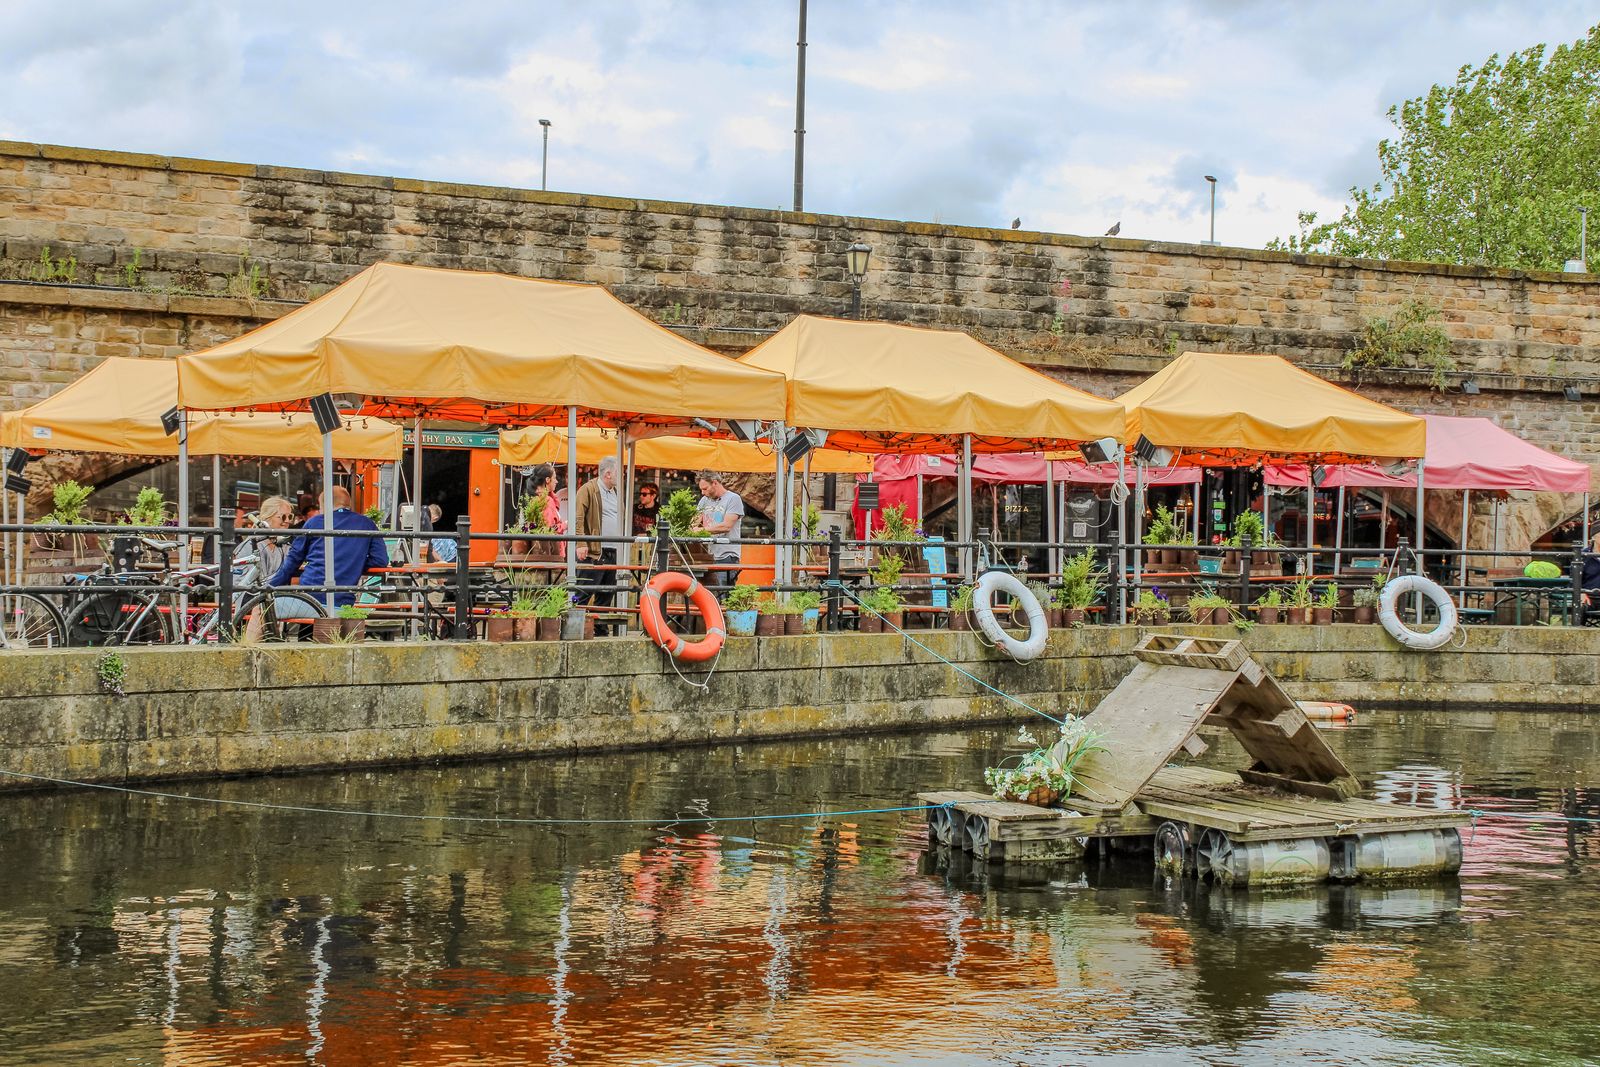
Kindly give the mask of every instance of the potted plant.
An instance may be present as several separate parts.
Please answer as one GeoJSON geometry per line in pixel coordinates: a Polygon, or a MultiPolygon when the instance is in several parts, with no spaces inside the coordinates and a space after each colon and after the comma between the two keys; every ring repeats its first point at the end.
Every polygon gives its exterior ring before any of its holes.
{"type": "MultiPolygon", "coordinates": [[[[1152,546],[1173,544],[1177,541],[1178,532],[1172,511],[1164,505],[1157,505],[1150,526],[1142,538],[1143,544],[1152,546]]],[[[1177,564],[1178,559],[1178,549],[1159,548],[1147,553],[1148,563],[1153,566],[1165,566],[1177,564]]]]}
{"type": "MultiPolygon", "coordinates": [[[[83,511],[87,500],[94,490],[71,480],[65,480],[53,486],[53,510],[37,519],[36,526],[74,526],[86,523],[83,511]]],[[[98,545],[98,539],[91,535],[40,532],[32,535],[33,544],[41,550],[50,551],[76,550],[79,554],[98,545]]]]}
{"type": "Polygon", "coordinates": [[[367,620],[372,612],[372,608],[355,605],[345,605],[337,608],[336,615],[340,624],[339,631],[340,639],[345,642],[362,642],[365,637],[367,620]]]}
{"type": "Polygon", "coordinates": [[[386,530],[387,512],[382,504],[373,504],[364,509],[363,514],[381,530],[386,530]]]}
{"type": "Polygon", "coordinates": [[[1163,625],[1170,621],[1171,610],[1170,603],[1158,590],[1152,589],[1141,590],[1133,605],[1133,612],[1137,625],[1163,625]]]}
{"type": "Polygon", "coordinates": [[[749,584],[740,584],[734,586],[725,596],[722,603],[729,634],[733,636],[753,636],[757,629],[757,586],[749,584]]]}
{"type": "Polygon", "coordinates": [[[1045,614],[1047,627],[1052,629],[1059,628],[1063,625],[1062,612],[1048,583],[1040,580],[1035,580],[1027,583],[1027,587],[1041,606],[1045,614]]]}
{"type": "Polygon", "coordinates": [[[1256,600],[1256,606],[1259,622],[1265,625],[1275,625],[1279,623],[1283,602],[1282,590],[1274,586],[1256,600]]]}
{"type": "Polygon", "coordinates": [[[1383,574],[1374,575],[1370,585],[1357,588],[1352,593],[1353,613],[1353,622],[1360,624],[1370,624],[1375,621],[1376,611],[1386,579],[1383,574]]]}
{"type": "Polygon", "coordinates": [[[1080,626],[1086,621],[1088,609],[1098,603],[1104,591],[1104,571],[1097,569],[1095,554],[1092,549],[1086,549],[1081,553],[1067,558],[1062,567],[1062,583],[1058,593],[1058,599],[1063,611],[1063,623],[1068,626],[1080,626]]]}
{"type": "Polygon", "coordinates": [[[516,636],[516,619],[510,615],[508,609],[497,609],[490,614],[485,623],[485,638],[489,641],[495,643],[501,643],[513,641],[516,636]]]}
{"type": "Polygon", "coordinates": [[[779,613],[783,619],[783,634],[790,636],[798,636],[804,632],[804,620],[799,610],[790,598],[779,602],[779,613]]]}
{"type": "Polygon", "coordinates": [[[1015,768],[997,767],[986,769],[984,778],[997,798],[1042,807],[1051,806],[1071,793],[1076,765],[1090,752],[1105,750],[1100,743],[1101,735],[1087,727],[1082,719],[1068,714],[1060,726],[1060,738],[1048,746],[1042,745],[1024,728],[1019,731],[1018,740],[1039,746],[1022,755],[1015,768]]]}
{"type": "Polygon", "coordinates": [[[543,588],[536,597],[533,610],[536,624],[536,639],[543,641],[558,641],[561,636],[562,619],[570,604],[570,597],[567,587],[563,585],[552,585],[543,588]]]}
{"type": "Polygon", "coordinates": [[[963,584],[955,589],[950,597],[949,616],[949,628],[954,631],[971,631],[971,612],[975,588],[969,584],[963,584]]]}
{"type": "MultiPolygon", "coordinates": [[[[542,490],[534,494],[521,497],[517,504],[517,512],[513,522],[506,532],[534,535],[550,535],[557,532],[544,521],[549,500],[549,493],[542,490]]],[[[564,546],[561,542],[534,540],[530,537],[515,539],[509,542],[501,542],[502,558],[515,561],[524,560],[552,561],[562,557],[564,546]]]]}
{"type": "Polygon", "coordinates": [[[1199,625],[1227,625],[1231,620],[1231,606],[1227,600],[1207,587],[1203,592],[1189,597],[1186,608],[1191,621],[1199,625]]]}
{"type": "Polygon", "coordinates": [[[870,572],[873,588],[868,594],[885,594],[873,597],[873,604],[876,610],[886,617],[884,621],[896,628],[903,628],[902,600],[897,590],[905,561],[899,554],[890,550],[880,550],[880,555],[877,563],[870,572]]]}
{"type": "MultiPolygon", "coordinates": [[[[802,509],[795,509],[791,534],[796,539],[808,541],[816,541],[820,538],[821,510],[817,504],[808,504],[802,509]]],[[[827,545],[813,544],[800,549],[802,555],[818,562],[826,562],[827,545]]]]}
{"type": "Polygon", "coordinates": [[[903,624],[903,614],[899,597],[893,589],[888,587],[874,587],[861,596],[860,624],[862,632],[873,633],[883,632],[887,628],[901,628],[903,624]]]}
{"type": "Polygon", "coordinates": [[[700,564],[712,563],[712,557],[707,543],[711,535],[693,527],[698,514],[698,498],[692,489],[680,488],[672,493],[657,511],[657,524],[666,523],[670,537],[680,542],[677,548],[690,562],[700,564]]]}
{"type": "Polygon", "coordinates": [[[127,508],[119,519],[119,524],[137,527],[161,527],[167,525],[173,518],[169,511],[169,507],[161,490],[153,486],[148,486],[139,490],[134,504],[127,508]]]}
{"type": "Polygon", "coordinates": [[[1329,625],[1333,623],[1335,611],[1338,605],[1338,587],[1336,583],[1330,582],[1325,585],[1317,595],[1312,608],[1312,621],[1318,625],[1329,625]]]}
{"type": "MultiPolygon", "coordinates": [[[[878,542],[922,542],[924,538],[921,529],[905,517],[906,504],[899,504],[884,508],[880,513],[881,526],[873,531],[872,540],[878,542]]],[[[891,556],[899,560],[901,568],[916,550],[904,544],[890,544],[878,547],[879,559],[891,556]]]]}
{"type": "Polygon", "coordinates": [[[1176,562],[1179,569],[1187,571],[1195,571],[1198,566],[1198,549],[1195,535],[1191,532],[1181,532],[1175,528],[1175,542],[1181,546],[1176,552],[1176,562]]]}
{"type": "Polygon", "coordinates": [[[790,602],[791,606],[799,615],[802,623],[801,633],[812,634],[817,632],[820,615],[821,593],[815,590],[805,590],[792,594],[790,602]]]}
{"type": "Polygon", "coordinates": [[[1312,583],[1310,577],[1304,577],[1295,581],[1291,587],[1287,602],[1286,613],[1286,621],[1291,624],[1302,625],[1308,623],[1313,600],[1312,583]]]}
{"type": "Polygon", "coordinates": [[[785,631],[784,606],[774,597],[769,595],[756,600],[757,619],[756,632],[757,636],[781,636],[785,631]]]}
{"type": "Polygon", "coordinates": [[[538,639],[538,632],[536,612],[537,601],[533,593],[529,591],[516,593],[505,613],[513,620],[513,639],[517,641],[533,641],[538,639]]]}

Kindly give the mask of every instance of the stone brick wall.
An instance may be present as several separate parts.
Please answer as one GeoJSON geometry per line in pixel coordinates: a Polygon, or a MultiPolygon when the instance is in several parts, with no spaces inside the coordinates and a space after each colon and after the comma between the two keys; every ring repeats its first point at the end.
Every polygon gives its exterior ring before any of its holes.
{"type": "MultiPolygon", "coordinates": [[[[603,751],[1031,719],[1030,715],[896,636],[845,635],[730,640],[707,692],[684,685],[644,639],[499,645],[446,643],[124,650],[126,698],[99,692],[95,650],[7,653],[0,684],[0,734],[7,740],[7,770],[95,782],[229,775],[581,751],[603,751]]],[[[1600,703],[1600,632],[1536,627],[1468,628],[1466,654],[1404,652],[1376,626],[1257,626],[1244,642],[1295,698],[1421,707],[1468,708],[1534,706],[1586,711],[1600,703]]],[[[974,675],[1053,715],[1091,709],[1130,670],[1136,627],[1097,627],[1053,632],[1044,657],[1017,664],[967,633],[928,632],[918,639],[974,675]]],[[[0,791],[30,787],[28,781],[0,775],[0,791]]]]}
{"type": "MultiPolygon", "coordinates": [[[[391,260],[605,284],[640,310],[719,350],[741,352],[800,312],[841,314],[850,300],[843,250],[859,239],[875,248],[862,296],[869,317],[966,329],[1015,357],[1097,393],[1115,395],[1183,349],[1275,352],[1345,382],[1337,367],[1362,321],[1417,297],[1441,307],[1459,364],[1475,373],[1484,393],[1474,398],[1431,391],[1422,373],[1395,373],[1361,390],[1409,409],[1486,412],[1540,444],[1590,462],[1600,459],[1600,322],[1597,279],[1580,276],[1299,256],[1269,252],[565,194],[0,141],[0,277],[55,280],[54,285],[0,286],[0,405],[28,403],[107,354],[169,355],[236,333],[325,291],[374,261],[391,260]],[[1575,404],[1560,397],[1566,382],[1581,381],[1589,398],[1575,404]],[[72,281],[141,290],[71,288],[72,281]]],[[[1529,529],[1576,506],[1574,501],[1521,504],[1529,529]]]]}

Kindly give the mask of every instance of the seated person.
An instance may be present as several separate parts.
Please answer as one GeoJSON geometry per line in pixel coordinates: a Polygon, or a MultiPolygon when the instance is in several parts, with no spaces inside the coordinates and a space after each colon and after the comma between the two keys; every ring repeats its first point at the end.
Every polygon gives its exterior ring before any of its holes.
{"type": "MultiPolygon", "coordinates": [[[[335,551],[334,585],[355,587],[368,569],[388,566],[386,546],[374,523],[363,514],[351,510],[351,496],[343,486],[335,486],[332,491],[333,529],[371,531],[374,536],[367,538],[340,538],[335,551]]],[[[297,575],[308,593],[324,583],[327,538],[302,537],[293,541],[278,570],[267,580],[271,586],[286,586],[297,575]]],[[[328,510],[325,501],[323,509],[306,521],[303,528],[309,530],[321,530],[328,510]]],[[[356,595],[352,590],[334,593],[335,608],[355,604],[356,595]]]]}
{"type": "MultiPolygon", "coordinates": [[[[431,559],[436,562],[456,562],[458,554],[456,542],[453,536],[431,538],[428,543],[431,559]]],[[[428,504],[429,529],[439,532],[443,509],[439,503],[428,504]]]]}
{"type": "Polygon", "coordinates": [[[1590,551],[1584,554],[1582,575],[1583,603],[1586,608],[1600,606],[1600,578],[1600,533],[1596,533],[1590,547],[1590,551]]]}

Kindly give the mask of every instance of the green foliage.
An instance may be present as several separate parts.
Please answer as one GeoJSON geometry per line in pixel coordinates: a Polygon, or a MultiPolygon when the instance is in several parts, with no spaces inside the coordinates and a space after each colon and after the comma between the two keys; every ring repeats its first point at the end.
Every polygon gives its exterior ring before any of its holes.
{"type": "Polygon", "coordinates": [[[750,584],[737,584],[725,596],[723,600],[723,606],[726,611],[733,612],[749,611],[756,606],[758,587],[750,584]]]}
{"type": "Polygon", "coordinates": [[[1255,603],[1259,607],[1280,608],[1285,604],[1281,588],[1274,586],[1258,598],[1255,603]]]}
{"type": "Polygon", "coordinates": [[[264,298],[268,291],[268,281],[260,264],[252,264],[246,259],[241,259],[239,270],[227,279],[225,290],[227,295],[252,300],[264,298]]]}
{"type": "Polygon", "coordinates": [[[82,524],[83,520],[83,508],[93,489],[71,480],[64,480],[53,487],[53,510],[39,520],[40,524],[69,526],[82,524]]]}
{"type": "Polygon", "coordinates": [[[1233,524],[1233,532],[1224,543],[1231,547],[1241,547],[1248,537],[1252,549],[1269,547],[1273,540],[1267,535],[1261,513],[1253,511],[1244,511],[1235,516],[1233,524]]]}
{"type": "Polygon", "coordinates": [[[1387,581],[1387,575],[1381,573],[1373,575],[1370,586],[1359,588],[1352,593],[1352,602],[1355,607],[1376,607],[1381,597],[1383,588],[1387,581]]]}
{"type": "Polygon", "coordinates": [[[545,489],[531,495],[524,495],[517,501],[517,515],[515,523],[509,532],[536,534],[552,534],[556,532],[545,523],[545,515],[550,495],[545,489]]]}
{"type": "Polygon", "coordinates": [[[698,499],[692,489],[680,488],[672,493],[659,509],[657,517],[659,522],[663,521],[667,523],[671,536],[683,538],[696,535],[691,528],[698,513],[698,499]]]}
{"type": "Polygon", "coordinates": [[[129,288],[140,288],[142,284],[142,258],[143,252],[142,248],[135,248],[132,259],[122,267],[122,277],[125,286],[129,288]]]}
{"type": "MultiPolygon", "coordinates": [[[[993,767],[985,770],[985,780],[998,798],[1019,802],[1026,801],[1036,790],[1056,795],[1045,799],[1053,800],[1070,794],[1075,781],[1075,769],[1088,754],[1106,750],[1101,743],[1104,736],[1087,727],[1082,719],[1068,714],[1061,725],[1059,739],[1049,747],[1040,746],[1022,755],[1016,768],[993,767]]],[[[1018,740],[1039,746],[1038,740],[1024,728],[1019,731],[1018,740]]]]}
{"type": "Polygon", "coordinates": [[[511,617],[528,618],[535,617],[538,599],[532,592],[525,592],[514,595],[508,608],[505,613],[511,617]]]}
{"type": "Polygon", "coordinates": [[[974,585],[964,584],[955,589],[950,599],[950,609],[957,612],[971,612],[975,590],[974,585]]]}
{"type": "Polygon", "coordinates": [[[536,618],[561,618],[572,602],[566,585],[552,585],[543,588],[534,605],[533,613],[536,618]]]}
{"type": "Polygon", "coordinates": [[[387,518],[386,509],[380,504],[373,504],[364,509],[363,514],[378,527],[382,528],[387,518]]]}
{"type": "Polygon", "coordinates": [[[1330,582],[1322,587],[1316,598],[1315,607],[1330,609],[1337,609],[1339,592],[1337,584],[1330,582]]]}
{"type": "Polygon", "coordinates": [[[78,267],[75,255],[69,254],[65,259],[57,260],[52,257],[51,250],[47,244],[41,251],[39,259],[31,265],[27,273],[28,280],[40,282],[73,284],[78,280],[78,267]]]}
{"type": "Polygon", "coordinates": [[[1288,606],[1295,608],[1308,608],[1312,605],[1313,595],[1313,589],[1312,580],[1308,577],[1304,577],[1295,581],[1291,588],[1288,600],[1288,606]]]}
{"type": "Polygon", "coordinates": [[[339,607],[335,613],[335,617],[344,620],[363,620],[368,618],[373,610],[369,607],[364,607],[352,604],[339,607]]]}
{"type": "Polygon", "coordinates": [[[109,650],[100,655],[96,661],[96,674],[99,687],[102,692],[119,697],[126,697],[125,686],[127,672],[126,663],[119,651],[109,650]]]}
{"type": "Polygon", "coordinates": [[[1134,612],[1148,620],[1152,620],[1159,623],[1165,623],[1170,619],[1171,611],[1170,603],[1156,594],[1153,590],[1146,589],[1141,591],[1132,606],[1134,612]]]}
{"type": "Polygon", "coordinates": [[[1143,543],[1149,545],[1163,545],[1177,543],[1180,534],[1172,511],[1164,505],[1157,505],[1149,527],[1143,537],[1143,543]]]}
{"type": "Polygon", "coordinates": [[[860,602],[863,607],[882,614],[888,614],[902,610],[901,599],[894,589],[887,587],[876,587],[859,596],[860,602]]]}
{"type": "Polygon", "coordinates": [[[1412,300],[1407,302],[1390,318],[1375,316],[1364,321],[1358,334],[1358,346],[1344,357],[1342,367],[1359,373],[1397,367],[1417,367],[1430,370],[1432,383],[1437,390],[1445,386],[1445,374],[1456,369],[1457,363],[1450,353],[1450,340],[1442,328],[1432,321],[1441,315],[1440,310],[1424,301],[1412,300]]]}
{"type": "Polygon", "coordinates": [[[819,506],[815,504],[807,504],[804,509],[804,514],[798,508],[793,515],[793,523],[792,536],[798,539],[812,540],[817,538],[821,520],[821,511],[819,506]]]}
{"type": "Polygon", "coordinates": [[[133,505],[125,510],[123,518],[125,524],[140,527],[155,527],[164,525],[171,517],[162,491],[153,485],[140,489],[133,505]]]}
{"type": "Polygon", "coordinates": [[[891,553],[883,553],[870,573],[874,586],[881,587],[892,587],[898,584],[904,567],[905,561],[898,555],[891,553]]]}
{"type": "Polygon", "coordinates": [[[791,595],[790,604],[795,610],[801,613],[808,611],[821,609],[821,595],[819,591],[813,590],[802,590],[791,595]]]}
{"type": "Polygon", "coordinates": [[[1231,603],[1208,587],[1201,593],[1190,597],[1187,602],[1186,609],[1191,622],[1198,622],[1201,614],[1207,614],[1207,622],[1209,622],[1209,612],[1216,608],[1226,608],[1231,610],[1231,603]]]}
{"type": "Polygon", "coordinates": [[[1096,568],[1096,558],[1093,549],[1086,549],[1080,553],[1069,557],[1064,561],[1062,569],[1062,583],[1056,597],[1060,606],[1069,609],[1086,609],[1098,603],[1105,588],[1104,581],[1105,571],[1096,568]]]}
{"type": "MultiPolygon", "coordinates": [[[[921,530],[905,517],[906,504],[898,504],[883,509],[881,513],[882,526],[873,532],[872,540],[882,542],[920,542],[924,540],[921,530]]],[[[893,547],[880,547],[878,551],[880,558],[894,557],[902,562],[913,551],[906,547],[897,546],[893,547]]]]}
{"type": "Polygon", "coordinates": [[[1547,53],[1542,44],[1506,58],[1492,55],[1480,66],[1461,66],[1455,82],[1390,108],[1388,115],[1398,134],[1376,146],[1382,179],[1369,188],[1353,188],[1341,218],[1318,225],[1315,213],[1300,213],[1300,235],[1268,245],[1279,249],[1371,258],[1475,264],[1522,269],[1557,270],[1579,250],[1577,206],[1594,205],[1600,192],[1600,140],[1591,133],[1600,126],[1600,29],[1598,25],[1580,40],[1547,53]]]}

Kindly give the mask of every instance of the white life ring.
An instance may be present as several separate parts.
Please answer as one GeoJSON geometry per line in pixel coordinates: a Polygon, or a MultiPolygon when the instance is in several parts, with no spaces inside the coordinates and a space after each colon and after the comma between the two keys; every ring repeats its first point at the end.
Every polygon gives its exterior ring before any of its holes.
{"type": "Polygon", "coordinates": [[[980,576],[974,589],[973,610],[981,632],[995,644],[1018,661],[1031,661],[1043,653],[1048,637],[1048,622],[1044,609],[1035,595],[1017,578],[1009,572],[991,569],[980,576]],[[1030,631],[1026,640],[1018,640],[1007,633],[999,624],[995,616],[991,601],[995,592],[1005,592],[1024,608],[1030,631]]]}
{"type": "Polygon", "coordinates": [[[1416,650],[1433,650],[1442,647],[1453,637],[1458,625],[1458,616],[1455,605],[1443,588],[1431,580],[1419,574],[1405,574],[1391,580],[1384,585],[1380,596],[1378,613],[1379,621],[1387,632],[1405,647],[1416,650]],[[1398,603],[1403,594],[1420,592],[1437,608],[1440,623],[1432,630],[1427,632],[1413,631],[1400,620],[1397,610],[1398,603]]]}

